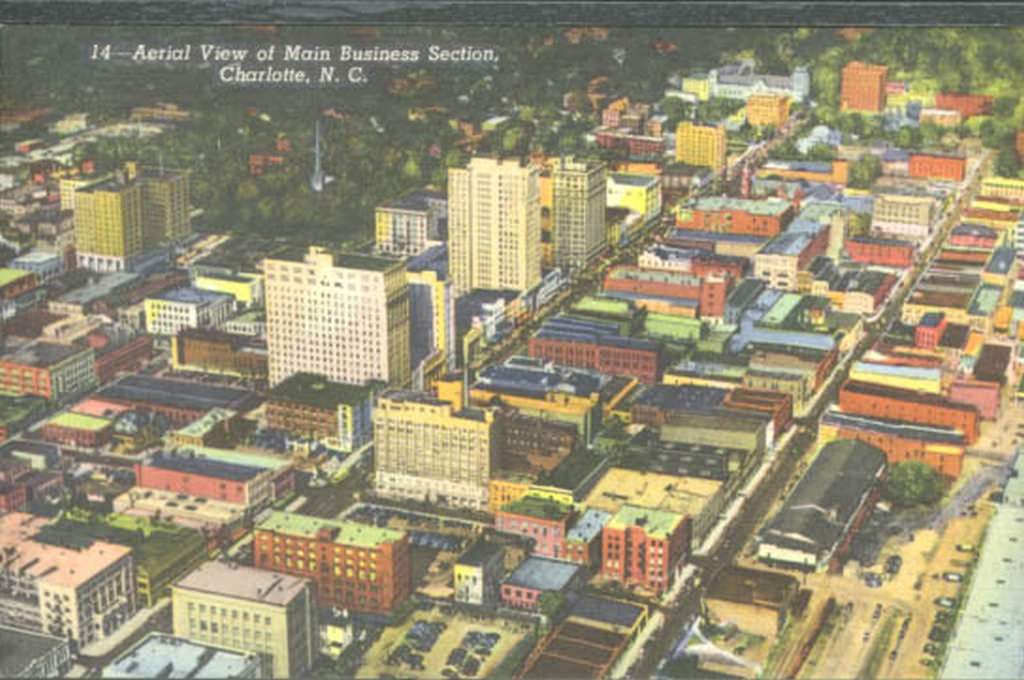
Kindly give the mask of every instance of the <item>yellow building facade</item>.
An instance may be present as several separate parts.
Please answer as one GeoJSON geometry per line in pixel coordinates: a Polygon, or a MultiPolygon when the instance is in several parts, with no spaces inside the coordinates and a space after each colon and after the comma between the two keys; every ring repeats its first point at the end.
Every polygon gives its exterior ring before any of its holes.
{"type": "Polygon", "coordinates": [[[719,171],[725,168],[727,151],[726,142],[726,132],[723,126],[703,125],[687,121],[679,122],[676,133],[676,160],[687,165],[710,168],[715,171],[719,171]]]}
{"type": "Polygon", "coordinates": [[[747,123],[753,126],[768,126],[781,127],[788,121],[790,109],[790,98],[783,95],[767,94],[752,94],[746,103],[746,115],[747,123]]]}
{"type": "Polygon", "coordinates": [[[74,215],[76,248],[80,266],[101,271],[118,271],[126,269],[129,261],[143,250],[143,224],[141,187],[136,184],[123,184],[110,179],[77,188],[74,193],[74,215]]]}

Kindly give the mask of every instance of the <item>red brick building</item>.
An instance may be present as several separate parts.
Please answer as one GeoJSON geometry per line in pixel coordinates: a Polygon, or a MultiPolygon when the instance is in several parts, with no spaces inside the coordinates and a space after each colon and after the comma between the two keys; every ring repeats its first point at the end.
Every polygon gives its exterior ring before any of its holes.
{"type": "Polygon", "coordinates": [[[759,200],[726,198],[700,199],[693,207],[680,209],[677,215],[676,226],[682,229],[771,237],[778,236],[794,217],[794,208],[791,203],[777,199],[767,199],[759,200]]]}
{"type": "Polygon", "coordinates": [[[907,268],[913,265],[915,249],[914,244],[908,241],[867,237],[855,237],[845,240],[845,247],[847,254],[853,261],[865,264],[901,268],[907,268]]]}
{"type": "Polygon", "coordinates": [[[1024,159],[1024,130],[1017,131],[1015,140],[1016,144],[1016,151],[1019,159],[1024,159]]]}
{"type": "Polygon", "coordinates": [[[601,574],[628,585],[638,585],[659,594],[671,587],[678,569],[689,555],[691,535],[691,517],[675,513],[624,504],[612,517],[602,530],[602,551],[601,574]]]}
{"type": "Polygon", "coordinates": [[[793,401],[790,395],[778,392],[739,387],[729,391],[721,406],[737,410],[768,414],[772,417],[773,431],[776,438],[789,427],[793,417],[793,401]]]}
{"type": "Polygon", "coordinates": [[[691,274],[703,278],[711,276],[729,277],[735,280],[739,280],[743,278],[748,265],[748,259],[739,257],[719,255],[703,251],[691,259],[691,274]]]}
{"type": "Polygon", "coordinates": [[[845,413],[943,428],[951,428],[963,432],[966,444],[973,444],[979,436],[979,414],[976,406],[952,402],[944,397],[879,385],[848,380],[839,391],[839,407],[845,413]]]}
{"type": "Polygon", "coordinates": [[[887,67],[855,61],[848,63],[841,71],[840,111],[855,111],[871,113],[880,113],[885,109],[886,99],[887,67]]]}
{"type": "Polygon", "coordinates": [[[650,296],[694,300],[698,302],[699,316],[720,317],[724,315],[725,304],[729,289],[729,280],[720,276],[703,277],[671,271],[644,269],[630,265],[620,265],[610,270],[606,275],[603,286],[606,292],[619,292],[650,296]]]}
{"type": "Polygon", "coordinates": [[[389,613],[409,597],[412,585],[409,536],[404,532],[352,522],[332,520],[276,511],[255,527],[253,556],[256,567],[309,578],[315,583],[315,596],[319,606],[383,614],[389,613]]]}
{"type": "Polygon", "coordinates": [[[294,475],[290,466],[270,468],[225,461],[194,454],[190,451],[183,453],[160,452],[135,464],[136,486],[162,490],[243,505],[253,510],[259,510],[294,487],[294,475]]]}
{"type": "Polygon", "coordinates": [[[103,418],[70,412],[66,412],[56,416],[47,422],[41,429],[42,438],[49,442],[65,444],[85,448],[91,448],[103,446],[111,441],[113,430],[113,421],[103,418]]]}
{"type": "Polygon", "coordinates": [[[25,294],[34,290],[38,287],[38,280],[36,274],[28,271],[11,269],[5,269],[3,278],[4,282],[0,286],[0,300],[6,301],[13,300],[25,294]]]}
{"type": "Polygon", "coordinates": [[[963,378],[956,380],[951,384],[948,395],[950,401],[956,403],[970,405],[976,407],[982,419],[997,420],[999,413],[1001,385],[996,382],[963,378]]]}
{"type": "Polygon", "coordinates": [[[256,380],[266,380],[268,375],[268,356],[265,344],[249,336],[237,335],[212,329],[184,328],[172,340],[172,362],[175,367],[187,370],[234,375],[256,380]]]}
{"type": "Polygon", "coordinates": [[[948,325],[948,321],[944,314],[931,312],[923,315],[919,323],[915,328],[915,346],[919,348],[928,349],[935,349],[938,345],[948,325]]]}
{"type": "Polygon", "coordinates": [[[988,95],[967,94],[959,93],[937,93],[935,101],[935,108],[954,110],[959,112],[964,120],[972,116],[985,115],[991,114],[993,102],[993,97],[988,95]]]}
{"type": "Polygon", "coordinates": [[[106,384],[122,373],[135,373],[145,366],[153,354],[153,341],[152,336],[122,327],[97,328],[75,342],[76,344],[93,348],[96,371],[100,384],[106,384]]]}
{"type": "Polygon", "coordinates": [[[548,360],[562,365],[579,368],[586,368],[611,375],[634,377],[645,383],[657,383],[660,377],[662,358],[661,345],[651,341],[607,335],[571,335],[555,331],[548,331],[546,325],[529,340],[529,356],[548,360]]]}
{"type": "Polygon", "coordinates": [[[933,153],[914,153],[909,156],[908,171],[910,177],[924,179],[943,179],[960,182],[966,177],[966,158],[961,156],[933,153]]]}
{"type": "Polygon", "coordinates": [[[651,158],[660,159],[664,156],[666,148],[664,138],[660,137],[651,137],[624,133],[614,129],[599,129],[594,136],[598,146],[607,149],[624,151],[632,158],[651,158]]]}

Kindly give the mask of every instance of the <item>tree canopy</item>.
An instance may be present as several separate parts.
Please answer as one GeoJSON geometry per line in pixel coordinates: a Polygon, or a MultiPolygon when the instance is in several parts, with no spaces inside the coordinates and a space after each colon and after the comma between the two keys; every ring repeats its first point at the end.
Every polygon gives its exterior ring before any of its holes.
{"type": "Polygon", "coordinates": [[[896,465],[891,471],[885,485],[885,496],[899,506],[905,507],[932,504],[941,498],[943,491],[943,483],[941,478],[935,470],[926,464],[916,461],[905,461],[896,465]]]}

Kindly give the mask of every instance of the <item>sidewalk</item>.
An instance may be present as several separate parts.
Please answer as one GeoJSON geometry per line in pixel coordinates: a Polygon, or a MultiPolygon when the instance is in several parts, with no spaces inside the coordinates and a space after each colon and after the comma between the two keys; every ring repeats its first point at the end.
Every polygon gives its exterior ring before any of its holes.
{"type": "Polygon", "coordinates": [[[97,657],[102,657],[116,650],[118,646],[127,640],[163,610],[171,606],[171,600],[168,596],[159,600],[154,607],[139,610],[127,621],[111,635],[83,648],[79,651],[80,656],[97,657]]]}

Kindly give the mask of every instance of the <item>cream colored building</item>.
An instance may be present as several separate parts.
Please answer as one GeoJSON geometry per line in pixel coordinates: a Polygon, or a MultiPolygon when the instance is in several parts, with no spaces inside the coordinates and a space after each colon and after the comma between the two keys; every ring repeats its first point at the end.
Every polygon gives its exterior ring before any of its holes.
{"type": "Polygon", "coordinates": [[[172,586],[172,613],[174,634],[196,642],[235,651],[260,654],[264,661],[264,668],[271,668],[273,678],[301,678],[312,666],[318,641],[312,583],[309,579],[220,561],[212,561],[201,565],[172,586]]]}
{"type": "Polygon", "coordinates": [[[596,257],[606,244],[605,212],[606,204],[606,164],[596,161],[578,160],[571,156],[562,156],[554,162],[552,170],[552,222],[554,246],[554,261],[556,266],[583,267],[596,257]]]}
{"type": "Polygon", "coordinates": [[[405,267],[400,261],[364,255],[348,254],[333,255],[322,248],[312,247],[302,261],[268,259],[264,261],[266,318],[270,384],[274,386],[296,372],[316,373],[336,382],[359,384],[374,380],[405,387],[410,381],[410,302],[405,267]]]}
{"type": "Polygon", "coordinates": [[[705,125],[687,121],[681,121],[677,127],[676,136],[676,161],[692,166],[706,167],[716,171],[720,171],[725,168],[727,155],[726,132],[724,126],[717,126],[705,125]]]}
{"type": "Polygon", "coordinates": [[[374,410],[375,476],[377,492],[381,495],[483,510],[487,509],[489,479],[498,462],[500,435],[500,425],[494,409],[474,409],[460,410],[450,402],[438,400],[424,393],[392,390],[381,395],[374,410]]]}
{"type": "Polygon", "coordinates": [[[53,636],[72,639],[79,649],[114,634],[136,611],[136,586],[131,548],[102,541],[68,539],[63,545],[35,540],[49,520],[24,513],[12,512],[0,517],[0,625],[40,631],[53,636]]]}
{"type": "Polygon", "coordinates": [[[541,281],[541,213],[538,168],[512,159],[473,157],[466,168],[450,168],[448,176],[448,224],[450,272],[457,295],[476,288],[527,291],[541,281]]]}
{"type": "Polygon", "coordinates": [[[872,218],[872,230],[883,234],[914,241],[922,241],[928,238],[937,209],[936,200],[930,196],[891,194],[881,194],[875,197],[872,218]]]}

